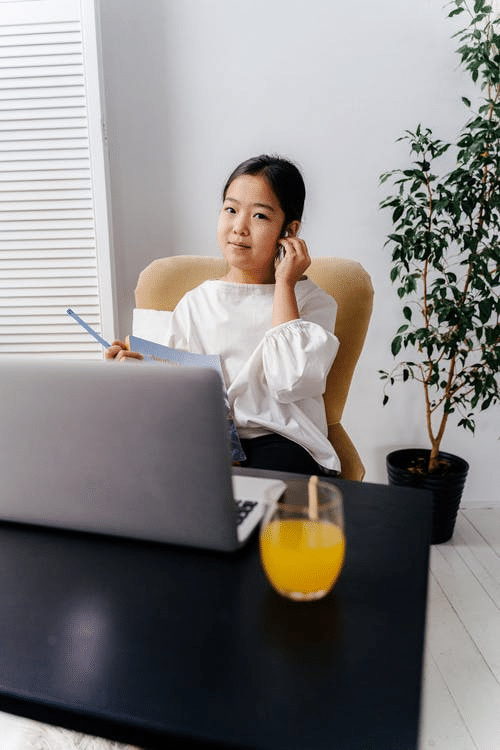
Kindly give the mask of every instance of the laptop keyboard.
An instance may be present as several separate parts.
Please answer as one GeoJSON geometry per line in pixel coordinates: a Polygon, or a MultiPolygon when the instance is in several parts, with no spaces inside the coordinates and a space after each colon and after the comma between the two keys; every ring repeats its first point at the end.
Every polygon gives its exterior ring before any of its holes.
{"type": "Polygon", "coordinates": [[[235,500],[237,511],[237,525],[240,525],[245,519],[257,504],[257,501],[245,500],[235,500]]]}

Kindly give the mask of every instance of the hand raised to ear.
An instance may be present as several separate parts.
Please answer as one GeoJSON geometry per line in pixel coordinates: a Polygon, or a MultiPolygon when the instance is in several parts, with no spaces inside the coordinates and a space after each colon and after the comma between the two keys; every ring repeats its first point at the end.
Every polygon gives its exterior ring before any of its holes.
{"type": "Polygon", "coordinates": [[[275,284],[282,283],[294,286],[297,281],[302,277],[309,266],[311,262],[306,243],[303,239],[293,236],[280,239],[279,244],[284,248],[284,257],[277,265],[275,271],[275,284]]]}

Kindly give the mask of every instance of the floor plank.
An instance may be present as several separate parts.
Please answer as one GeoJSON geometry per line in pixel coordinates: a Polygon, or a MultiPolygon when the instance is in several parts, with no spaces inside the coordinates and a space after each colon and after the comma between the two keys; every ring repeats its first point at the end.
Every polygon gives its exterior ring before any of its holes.
{"type": "Polygon", "coordinates": [[[442,550],[438,547],[431,552],[431,564],[433,573],[459,621],[495,676],[498,684],[498,693],[500,697],[500,609],[462,557],[455,545],[443,545],[442,550]]]}
{"type": "MultiPolygon", "coordinates": [[[[492,750],[497,747],[500,734],[500,685],[466,628],[461,621],[433,574],[430,579],[429,596],[430,607],[428,621],[426,646],[436,665],[467,729],[479,750],[492,750]]],[[[422,738],[422,742],[429,744],[444,728],[440,720],[433,728],[428,722],[426,728],[427,736],[422,738]]],[[[433,695],[427,695],[427,700],[434,701],[439,704],[443,699],[442,691],[433,695]]]]}
{"type": "Polygon", "coordinates": [[[424,665],[424,674],[420,729],[420,737],[419,750],[479,750],[468,730],[455,702],[429,650],[427,650],[424,665]]]}
{"type": "Polygon", "coordinates": [[[500,506],[486,508],[470,508],[458,514],[460,516],[465,515],[469,521],[482,536],[487,543],[495,552],[500,557],[500,506]]]}
{"type": "Polygon", "coordinates": [[[431,552],[423,694],[420,750],[438,749],[451,747],[484,750],[499,750],[500,743],[500,506],[488,508],[467,508],[459,512],[453,540],[445,544],[432,546],[431,552]]]}
{"type": "Polygon", "coordinates": [[[472,517],[465,513],[458,523],[452,542],[457,550],[495,604],[500,608],[500,556],[487,542],[474,525],[472,517]]]}

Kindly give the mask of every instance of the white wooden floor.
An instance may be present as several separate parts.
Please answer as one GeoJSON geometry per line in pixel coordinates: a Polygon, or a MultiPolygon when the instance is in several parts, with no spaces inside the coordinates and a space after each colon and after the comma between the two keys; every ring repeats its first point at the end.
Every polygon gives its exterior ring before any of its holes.
{"type": "MultiPolygon", "coordinates": [[[[431,553],[429,599],[424,670],[420,750],[500,750],[500,504],[494,508],[466,508],[459,511],[454,537],[449,543],[432,546],[431,553]]],[[[116,750],[124,746],[47,727],[39,728],[30,722],[0,713],[0,750],[116,750]]]]}
{"type": "Polygon", "coordinates": [[[500,505],[493,508],[469,508],[459,511],[454,536],[449,543],[432,546],[431,553],[430,576],[420,750],[500,750],[500,505]]]}

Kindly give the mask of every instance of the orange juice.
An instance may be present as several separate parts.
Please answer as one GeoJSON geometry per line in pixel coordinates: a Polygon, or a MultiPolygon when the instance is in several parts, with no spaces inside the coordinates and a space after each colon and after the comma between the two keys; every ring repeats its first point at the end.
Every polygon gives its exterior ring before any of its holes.
{"type": "Polygon", "coordinates": [[[340,527],[330,522],[322,520],[318,521],[304,519],[274,519],[262,530],[260,539],[262,564],[269,580],[278,591],[290,595],[295,592],[298,598],[315,598],[314,594],[319,592],[323,594],[333,586],[342,568],[345,550],[345,539],[340,527]]]}

